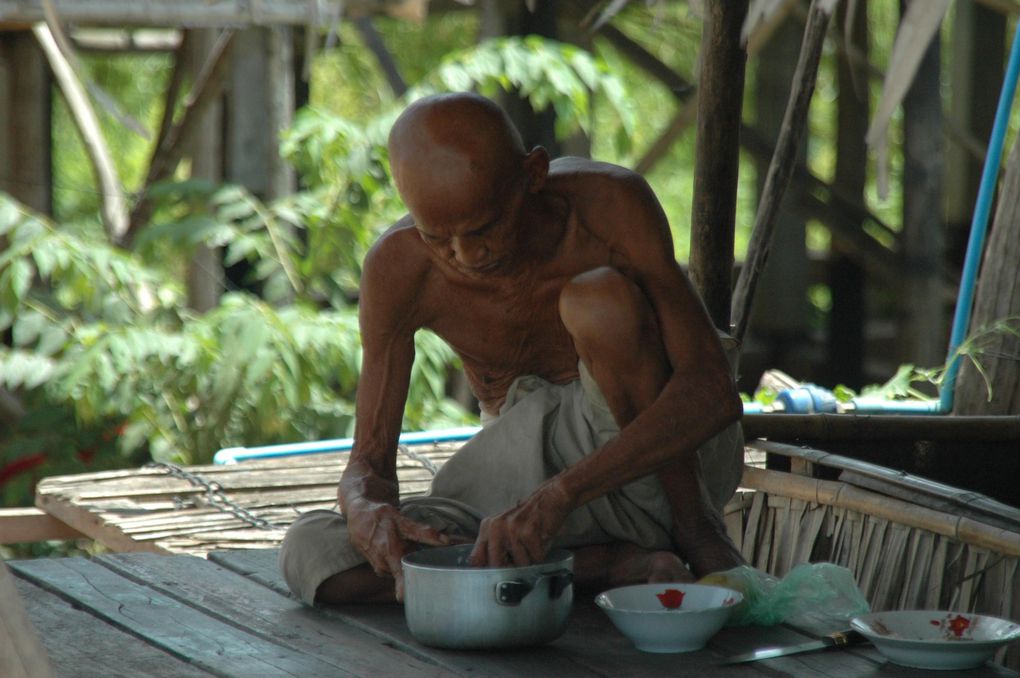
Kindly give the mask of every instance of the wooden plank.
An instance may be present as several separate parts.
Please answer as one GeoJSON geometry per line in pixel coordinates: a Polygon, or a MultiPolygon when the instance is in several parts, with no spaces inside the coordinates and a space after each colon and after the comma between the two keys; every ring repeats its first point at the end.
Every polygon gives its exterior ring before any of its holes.
{"type": "MultiPolygon", "coordinates": [[[[654,676],[725,676],[729,675],[812,676],[831,676],[841,678],[874,675],[881,660],[873,653],[846,653],[840,657],[784,659],[771,660],[761,668],[750,665],[728,667],[720,664],[723,657],[750,650],[770,642],[802,642],[808,638],[804,634],[786,627],[735,627],[725,629],[713,639],[705,651],[680,655],[656,655],[639,652],[613,628],[605,615],[593,605],[593,594],[578,592],[567,632],[550,646],[527,651],[544,662],[537,666],[518,657],[519,653],[485,652],[486,658],[498,661],[498,665],[477,661],[472,664],[458,664],[462,669],[489,675],[589,675],[580,671],[616,678],[654,676]],[[572,669],[564,661],[564,655],[576,666],[572,669]]],[[[401,612],[381,606],[362,605],[343,608],[322,608],[322,615],[338,615],[371,631],[450,662],[464,662],[463,653],[453,653],[422,647],[409,637],[401,612]]],[[[277,550],[264,551],[218,552],[210,554],[210,559],[242,575],[278,591],[287,592],[276,563],[277,550]]]]}
{"type": "Polygon", "coordinates": [[[82,533],[50,515],[34,507],[0,508],[0,544],[7,544],[53,540],[72,539],[84,537],[82,533]]]}
{"type": "MultiPolygon", "coordinates": [[[[1020,415],[972,416],[890,415],[841,414],[745,414],[741,421],[746,440],[751,441],[756,438],[765,438],[774,441],[810,440],[815,441],[838,440],[921,440],[944,441],[1020,441],[1020,415]]],[[[980,452],[981,448],[974,446],[974,452],[980,452]]]]}
{"type": "MultiPolygon", "coordinates": [[[[342,609],[330,607],[319,608],[321,614],[352,624],[407,652],[460,672],[489,676],[556,675],[578,676],[601,675],[581,668],[573,661],[556,652],[551,646],[530,649],[526,652],[508,651],[494,651],[482,653],[455,652],[423,646],[411,637],[406,625],[402,607],[393,605],[350,605],[342,609]]],[[[279,571],[276,550],[262,551],[216,552],[209,555],[210,560],[276,591],[288,594],[288,590],[279,571]]]]}
{"type": "MultiPolygon", "coordinates": [[[[226,25],[321,25],[332,17],[360,16],[386,12],[388,7],[399,16],[403,4],[376,0],[321,0],[311,5],[305,0],[134,0],[127,2],[120,0],[53,0],[57,13],[63,21],[79,24],[130,26],[163,26],[218,27],[226,25]]],[[[44,17],[40,1],[0,0],[0,23],[8,22],[22,24],[42,21],[44,17]]]]}
{"type": "Polygon", "coordinates": [[[0,676],[7,678],[47,678],[53,675],[51,665],[46,652],[21,601],[14,579],[4,563],[0,560],[0,641],[0,676]]]}
{"type": "Polygon", "coordinates": [[[90,614],[55,595],[21,579],[16,579],[15,583],[26,605],[29,618],[40,632],[56,676],[101,676],[105,678],[136,678],[143,676],[166,678],[194,678],[209,677],[209,673],[156,648],[133,636],[101,622],[90,614]]]}
{"type": "Polygon", "coordinates": [[[11,567],[19,576],[81,607],[107,623],[134,635],[157,647],[215,674],[243,678],[266,675],[303,677],[318,676],[353,676],[357,674],[276,643],[273,638],[246,631],[197,611],[150,588],[131,581],[93,562],[78,558],[44,559],[10,562],[11,567]]]}
{"type": "Polygon", "coordinates": [[[427,675],[442,676],[457,675],[435,664],[430,664],[398,650],[360,629],[327,617],[298,602],[212,562],[191,556],[160,556],[152,554],[106,555],[96,559],[99,564],[208,614],[230,622],[254,633],[273,637],[278,643],[360,675],[381,675],[395,678],[427,675]]]}

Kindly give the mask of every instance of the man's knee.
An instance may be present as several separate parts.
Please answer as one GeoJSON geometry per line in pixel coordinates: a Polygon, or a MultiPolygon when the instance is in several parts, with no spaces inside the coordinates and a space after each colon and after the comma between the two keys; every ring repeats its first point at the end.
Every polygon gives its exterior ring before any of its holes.
{"type": "Polygon", "coordinates": [[[333,575],[360,565],[365,560],[349,542],[343,518],[336,511],[314,510],[302,514],[288,529],[281,544],[279,555],[279,566],[284,580],[294,595],[304,602],[310,604],[314,601],[317,589],[322,582],[333,575]]]}
{"type": "Polygon", "coordinates": [[[600,267],[578,275],[565,286],[560,296],[559,304],[560,314],[565,326],[576,342],[585,345],[608,342],[620,345],[633,346],[635,341],[647,339],[656,326],[653,313],[647,298],[637,284],[614,268],[600,267]]]}

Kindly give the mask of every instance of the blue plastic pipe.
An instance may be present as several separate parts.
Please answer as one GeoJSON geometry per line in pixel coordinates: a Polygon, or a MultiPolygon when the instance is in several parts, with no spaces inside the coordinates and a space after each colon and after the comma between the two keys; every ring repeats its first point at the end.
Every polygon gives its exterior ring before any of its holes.
{"type": "MultiPolygon", "coordinates": [[[[326,440],[263,446],[249,448],[245,447],[224,448],[215,453],[213,460],[215,464],[233,464],[241,461],[323,453],[350,451],[353,446],[354,438],[343,438],[326,440]]],[[[429,444],[467,440],[480,430],[480,427],[462,427],[418,432],[403,433],[399,437],[400,444],[429,444]]]]}
{"type": "Polygon", "coordinates": [[[940,412],[950,413],[953,407],[955,387],[960,361],[957,351],[967,334],[977,275],[983,250],[987,227],[1002,157],[1004,141],[1020,72],[1020,30],[1016,30],[1009,60],[999,100],[981,180],[971,227],[947,356],[947,366],[940,393],[940,412]]]}

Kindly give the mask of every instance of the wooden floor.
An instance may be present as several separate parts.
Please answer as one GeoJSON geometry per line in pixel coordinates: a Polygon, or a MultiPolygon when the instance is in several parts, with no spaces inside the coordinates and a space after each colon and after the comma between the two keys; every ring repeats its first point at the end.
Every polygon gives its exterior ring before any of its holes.
{"type": "MultiPolygon", "coordinates": [[[[352,606],[340,610],[305,607],[287,595],[277,569],[275,549],[214,552],[206,559],[187,555],[117,554],[92,558],[39,559],[9,562],[19,592],[57,676],[89,677],[298,676],[305,678],[321,676],[529,676],[591,677],[722,676],[919,676],[928,674],[887,664],[872,647],[819,652],[734,666],[721,665],[723,657],[770,643],[797,643],[807,638],[787,627],[738,627],[723,629],[704,651],[686,654],[660,655],[637,652],[592,603],[590,596],[577,596],[566,634],[547,646],[525,650],[456,652],[423,647],[409,635],[400,605],[352,606]]],[[[974,678],[1017,675],[990,663],[965,675],[974,678]]]]}
{"type": "MultiPolygon", "coordinates": [[[[94,558],[11,561],[17,590],[59,676],[398,676],[405,675],[526,676],[657,676],[746,675],[839,677],[928,674],[888,665],[872,648],[810,654],[740,666],[721,666],[722,657],[769,643],[797,643],[806,637],[785,627],[724,629],[702,653],[654,656],[634,650],[592,603],[592,595],[578,596],[567,634],[547,647],[519,652],[448,652],[422,647],[409,636],[400,606],[351,607],[341,611],[306,608],[288,596],[278,575],[275,550],[287,526],[303,511],[335,506],[336,485],[347,455],[329,454],[182,468],[165,466],[47,478],[37,488],[37,507],[117,553],[94,558]]],[[[949,532],[934,523],[929,509],[917,520],[909,503],[835,482],[800,478],[801,490],[770,490],[766,481],[780,475],[763,470],[764,452],[748,447],[745,485],[725,509],[726,527],[749,562],[780,577],[799,561],[826,560],[849,567],[874,609],[956,607],[1014,619],[1020,606],[1020,588],[1011,585],[1020,569],[1020,529],[963,517],[958,505],[943,510],[954,527],[949,532]],[[883,516],[874,516],[839,501],[841,495],[867,507],[883,507],[883,516]],[[932,557],[904,558],[907,552],[930,553],[932,557]]],[[[402,497],[425,493],[435,469],[457,450],[459,444],[403,447],[397,461],[402,497]]],[[[966,676],[1018,675],[998,665],[989,665],[966,676]]],[[[1011,655],[1006,655],[1006,666],[1017,667],[1011,655]]]]}

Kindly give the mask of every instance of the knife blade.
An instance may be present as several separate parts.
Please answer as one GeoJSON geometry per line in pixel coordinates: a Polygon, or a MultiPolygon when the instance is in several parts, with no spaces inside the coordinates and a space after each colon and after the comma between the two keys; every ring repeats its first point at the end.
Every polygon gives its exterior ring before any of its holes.
{"type": "Polygon", "coordinates": [[[726,664],[741,663],[807,652],[838,647],[845,647],[862,643],[867,641],[866,637],[856,631],[847,630],[830,634],[819,639],[797,644],[784,646],[771,646],[760,648],[750,652],[732,656],[724,659],[722,663],[726,664]]]}

